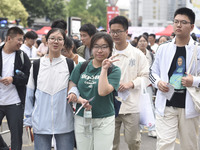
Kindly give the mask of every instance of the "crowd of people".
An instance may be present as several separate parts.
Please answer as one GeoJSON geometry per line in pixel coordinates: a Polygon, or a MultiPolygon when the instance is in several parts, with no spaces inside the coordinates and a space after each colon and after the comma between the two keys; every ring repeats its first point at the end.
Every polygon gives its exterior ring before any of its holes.
{"type": "MultiPolygon", "coordinates": [[[[73,150],[75,146],[79,150],[119,150],[120,138],[120,129],[123,124],[124,128],[124,137],[129,149],[130,150],[139,150],[141,145],[140,104],[141,85],[143,82],[150,96],[151,106],[154,113],[156,123],[149,126],[148,131],[149,136],[157,138],[156,150],[174,150],[177,133],[179,133],[180,139],[180,145],[182,150],[195,150],[199,149],[198,145],[199,129],[199,113],[195,110],[191,95],[187,91],[186,87],[192,87],[200,88],[200,67],[193,64],[191,74],[185,74],[188,68],[196,45],[197,49],[197,64],[200,64],[200,44],[196,44],[198,40],[195,36],[190,34],[194,27],[195,19],[195,14],[191,9],[185,8],[180,8],[175,11],[173,24],[174,32],[170,37],[162,36],[157,39],[155,34],[142,33],[139,37],[134,37],[134,40],[130,39],[132,35],[128,34],[128,20],[122,16],[117,16],[109,22],[110,34],[104,31],[98,32],[93,24],[90,23],[82,25],[80,29],[80,35],[81,43],[77,37],[67,37],[67,23],[63,20],[57,20],[52,23],[51,29],[46,35],[42,35],[41,40],[38,40],[38,35],[33,31],[29,31],[24,34],[22,30],[17,27],[13,27],[8,30],[5,42],[0,48],[0,124],[2,123],[2,119],[6,116],[11,135],[11,150],[22,150],[22,140],[23,126],[33,130],[34,138],[34,150],[50,150],[52,146],[52,137],[54,140],[54,147],[58,150],[73,150]],[[115,115],[115,98],[114,94],[117,90],[119,103],[121,103],[119,113],[115,115]],[[174,88],[174,93],[171,99],[167,99],[165,95],[170,89],[171,84],[174,88]],[[196,67],[199,76],[194,75],[196,67]],[[153,97],[156,93],[155,104],[153,97]]],[[[0,149],[10,149],[0,135],[0,149]]]]}

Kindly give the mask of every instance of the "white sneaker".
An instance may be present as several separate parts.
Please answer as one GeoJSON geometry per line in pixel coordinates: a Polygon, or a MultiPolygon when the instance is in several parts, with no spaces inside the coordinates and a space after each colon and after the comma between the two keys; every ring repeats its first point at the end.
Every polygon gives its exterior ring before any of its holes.
{"type": "Polygon", "coordinates": [[[156,131],[154,129],[153,131],[150,131],[148,132],[148,136],[155,138],[157,137],[156,131]]]}

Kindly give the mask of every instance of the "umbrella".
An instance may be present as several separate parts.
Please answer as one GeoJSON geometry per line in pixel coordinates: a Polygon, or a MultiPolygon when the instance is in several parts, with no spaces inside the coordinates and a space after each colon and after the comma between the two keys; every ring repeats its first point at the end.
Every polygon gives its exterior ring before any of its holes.
{"type": "Polygon", "coordinates": [[[172,34],[173,30],[173,26],[171,25],[169,25],[162,31],[155,34],[158,35],[163,36],[161,35],[170,36],[172,34]]]}

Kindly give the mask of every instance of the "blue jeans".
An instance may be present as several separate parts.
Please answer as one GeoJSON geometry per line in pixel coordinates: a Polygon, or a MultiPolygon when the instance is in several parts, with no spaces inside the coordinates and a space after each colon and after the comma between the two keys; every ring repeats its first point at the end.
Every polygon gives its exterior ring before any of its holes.
{"type": "MultiPolygon", "coordinates": [[[[56,142],[56,146],[57,150],[73,150],[74,148],[74,131],[71,132],[62,134],[56,134],[54,135],[56,142]]],[[[52,138],[53,135],[51,134],[34,134],[34,150],[51,150],[51,146],[52,138]]]]}

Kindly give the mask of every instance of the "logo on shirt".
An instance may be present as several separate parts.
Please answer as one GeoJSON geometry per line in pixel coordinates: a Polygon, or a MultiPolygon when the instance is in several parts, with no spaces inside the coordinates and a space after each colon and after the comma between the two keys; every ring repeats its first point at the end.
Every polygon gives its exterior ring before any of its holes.
{"type": "Polygon", "coordinates": [[[130,59],[129,62],[129,66],[133,67],[135,64],[135,59],[130,59]]]}

